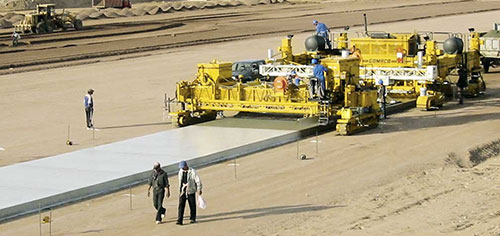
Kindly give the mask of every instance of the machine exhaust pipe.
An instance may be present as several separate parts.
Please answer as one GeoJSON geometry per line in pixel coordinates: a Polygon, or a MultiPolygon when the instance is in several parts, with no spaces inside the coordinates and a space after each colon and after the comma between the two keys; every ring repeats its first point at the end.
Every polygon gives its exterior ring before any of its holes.
{"type": "Polygon", "coordinates": [[[268,60],[272,60],[273,58],[273,50],[272,49],[268,49],[267,54],[267,56],[268,60]]]}
{"type": "Polygon", "coordinates": [[[423,64],[423,58],[424,52],[422,51],[418,51],[417,54],[417,62],[418,68],[422,68],[423,64]]]}
{"type": "Polygon", "coordinates": [[[363,14],[364,20],[364,27],[365,35],[368,36],[368,31],[367,20],[366,13],[363,14]]]}

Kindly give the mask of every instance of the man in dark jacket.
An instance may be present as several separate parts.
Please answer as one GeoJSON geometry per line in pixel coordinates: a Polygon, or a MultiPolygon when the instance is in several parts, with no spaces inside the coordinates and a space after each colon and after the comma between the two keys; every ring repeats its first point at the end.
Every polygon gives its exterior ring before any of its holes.
{"type": "Polygon", "coordinates": [[[170,197],[169,183],[167,173],[161,168],[160,163],[156,162],[154,164],[153,170],[148,182],[149,188],[148,186],[148,191],[147,195],[150,196],[151,187],[153,187],[153,205],[157,211],[156,218],[156,224],[160,224],[164,215],[165,217],[166,209],[162,206],[165,193],[165,187],[167,191],[167,198],[170,197]]]}

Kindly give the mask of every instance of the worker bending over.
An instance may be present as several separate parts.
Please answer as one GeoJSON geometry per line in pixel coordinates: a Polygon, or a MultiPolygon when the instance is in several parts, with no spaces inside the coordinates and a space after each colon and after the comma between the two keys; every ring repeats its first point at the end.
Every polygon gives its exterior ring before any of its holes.
{"type": "Polygon", "coordinates": [[[323,37],[328,47],[328,49],[332,49],[331,44],[329,37],[330,29],[323,23],[319,22],[316,20],[314,20],[313,23],[314,26],[316,26],[316,35],[323,37]]]}
{"type": "Polygon", "coordinates": [[[300,84],[301,78],[298,76],[296,71],[291,71],[291,73],[287,76],[288,84],[294,84],[295,86],[299,86],[300,84]]]}

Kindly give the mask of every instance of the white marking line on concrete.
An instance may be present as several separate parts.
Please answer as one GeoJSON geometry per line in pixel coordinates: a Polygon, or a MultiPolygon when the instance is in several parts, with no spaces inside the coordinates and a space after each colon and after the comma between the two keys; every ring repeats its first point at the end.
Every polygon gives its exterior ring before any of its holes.
{"type": "Polygon", "coordinates": [[[322,141],[311,140],[310,142],[313,143],[317,143],[315,142],[321,143],[322,141]]]}
{"type": "Polygon", "coordinates": [[[121,196],[125,196],[130,197],[130,196],[135,197],[135,195],[133,194],[124,194],[121,196]]]}
{"type": "Polygon", "coordinates": [[[231,164],[227,164],[227,166],[236,166],[234,165],[238,166],[241,164],[239,164],[229,163],[231,164]]]}
{"type": "Polygon", "coordinates": [[[0,151],[4,151],[5,149],[0,147],[0,151]]]}

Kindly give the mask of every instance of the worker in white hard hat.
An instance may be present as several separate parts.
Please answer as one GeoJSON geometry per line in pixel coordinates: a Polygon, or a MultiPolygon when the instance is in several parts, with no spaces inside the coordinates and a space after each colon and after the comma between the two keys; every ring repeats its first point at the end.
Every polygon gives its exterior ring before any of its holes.
{"type": "Polygon", "coordinates": [[[160,224],[165,216],[166,210],[163,206],[163,201],[165,194],[165,188],[167,191],[166,195],[168,199],[170,196],[169,182],[167,174],[161,167],[160,163],[154,162],[153,169],[148,181],[148,186],[147,195],[149,198],[151,188],[153,188],[153,205],[157,211],[156,216],[156,224],[160,224]]]}
{"type": "Polygon", "coordinates": [[[331,44],[329,37],[330,30],[324,23],[318,22],[316,19],[315,21],[314,19],[313,24],[316,28],[316,35],[323,37],[328,47],[328,49],[332,49],[331,44]]]}
{"type": "Polygon", "coordinates": [[[93,123],[93,117],[94,105],[93,96],[94,90],[90,88],[84,98],[84,104],[86,116],[86,121],[87,129],[89,129],[94,128],[93,123]]]}

